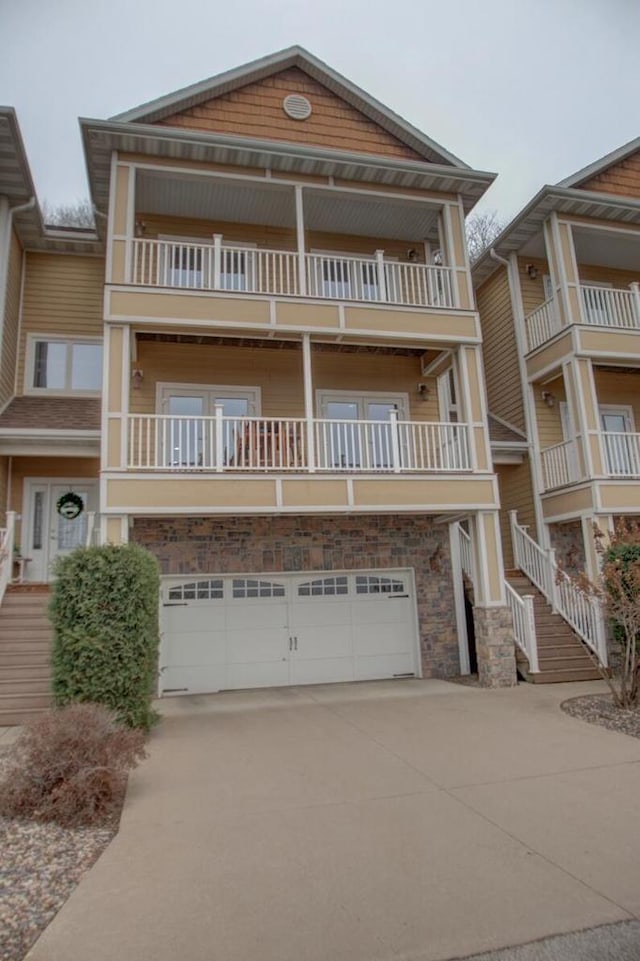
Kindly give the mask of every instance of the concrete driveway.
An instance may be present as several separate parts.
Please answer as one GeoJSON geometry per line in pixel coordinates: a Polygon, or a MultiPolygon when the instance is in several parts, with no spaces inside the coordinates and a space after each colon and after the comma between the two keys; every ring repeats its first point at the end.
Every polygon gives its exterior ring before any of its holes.
{"type": "Polygon", "coordinates": [[[29,954],[31,961],[176,961],[384,961],[452,958],[640,915],[640,833],[636,830],[640,781],[640,741],[571,719],[557,709],[561,699],[601,688],[596,684],[532,687],[490,692],[438,681],[403,681],[227,694],[162,701],[163,723],[151,738],[151,757],[132,777],[119,834],[29,954]]]}

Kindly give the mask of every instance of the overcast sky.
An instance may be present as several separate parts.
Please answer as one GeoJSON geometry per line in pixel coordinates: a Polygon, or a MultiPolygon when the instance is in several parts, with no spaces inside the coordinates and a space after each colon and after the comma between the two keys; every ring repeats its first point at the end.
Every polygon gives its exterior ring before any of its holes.
{"type": "Polygon", "coordinates": [[[474,167],[500,173],[498,179],[478,208],[497,209],[502,218],[511,218],[542,184],[555,182],[640,134],[640,0],[351,0],[247,0],[222,3],[216,0],[0,0],[0,102],[17,110],[39,197],[53,203],[69,202],[88,194],[77,116],[103,118],[297,42],[302,45],[474,167]]]}

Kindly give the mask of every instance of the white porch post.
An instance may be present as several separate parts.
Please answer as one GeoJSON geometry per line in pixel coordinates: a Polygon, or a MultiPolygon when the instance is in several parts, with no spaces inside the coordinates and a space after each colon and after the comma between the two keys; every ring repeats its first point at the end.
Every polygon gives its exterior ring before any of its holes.
{"type": "Polygon", "coordinates": [[[378,300],[383,302],[387,300],[387,292],[386,277],[384,259],[384,250],[378,248],[375,252],[377,266],[378,284],[378,300]]]}
{"type": "Polygon", "coordinates": [[[220,234],[213,234],[214,245],[213,266],[213,289],[216,290],[220,289],[221,283],[222,261],[222,242],[223,236],[220,234]]]}
{"type": "Polygon", "coordinates": [[[224,424],[223,420],[224,408],[222,404],[215,404],[214,409],[216,425],[215,438],[215,466],[216,472],[222,472],[224,464],[224,424]]]}
{"type": "Polygon", "coordinates": [[[310,335],[306,332],[302,337],[304,392],[306,429],[307,439],[307,465],[310,472],[314,472],[316,465],[314,423],[313,389],[312,376],[311,346],[310,335]]]}
{"type": "Polygon", "coordinates": [[[295,185],[296,230],[298,263],[298,285],[300,295],[305,296],[307,292],[306,277],[304,219],[303,196],[303,189],[301,185],[295,185]]]}

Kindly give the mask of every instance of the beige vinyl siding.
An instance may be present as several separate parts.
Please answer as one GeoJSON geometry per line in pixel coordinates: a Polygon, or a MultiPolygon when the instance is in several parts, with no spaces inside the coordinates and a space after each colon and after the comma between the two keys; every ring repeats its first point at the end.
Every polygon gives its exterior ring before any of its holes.
{"type": "Polygon", "coordinates": [[[538,432],[538,440],[541,451],[563,441],[560,411],[560,403],[566,400],[563,377],[559,377],[550,382],[533,384],[533,391],[538,432]],[[555,398],[554,407],[549,407],[542,398],[542,392],[551,392],[555,398]]]}
{"type": "Polygon", "coordinates": [[[525,425],[517,351],[508,280],[506,269],[501,267],[477,290],[476,295],[482,330],[484,364],[489,410],[524,432],[525,425]]]}
{"type": "MultiPolygon", "coordinates": [[[[262,416],[280,418],[304,416],[304,397],[301,349],[273,349],[254,347],[181,344],[139,341],[137,365],[145,372],[141,388],[130,390],[131,413],[156,413],[156,383],[176,383],[223,386],[252,386],[261,388],[262,402],[262,416]]],[[[405,393],[409,395],[410,419],[438,421],[437,399],[434,381],[426,381],[421,377],[419,358],[371,353],[363,354],[315,351],[312,355],[313,390],[343,390],[380,393],[405,393]],[[416,390],[419,381],[427,382],[431,389],[429,398],[423,401],[416,390]]]]}
{"type": "Polygon", "coordinates": [[[632,407],[635,431],[640,432],[640,371],[636,373],[613,370],[594,370],[594,377],[596,388],[596,394],[599,405],[628,406],[632,407]]]}
{"type": "Polygon", "coordinates": [[[549,273],[549,267],[546,260],[538,258],[526,257],[519,257],[518,262],[519,278],[522,296],[522,305],[525,318],[534,310],[546,301],[543,276],[549,273]],[[532,280],[527,271],[527,265],[533,265],[537,271],[537,277],[532,280]]]}
{"type": "MultiPolygon", "coordinates": [[[[151,240],[159,236],[170,236],[199,239],[213,244],[213,234],[221,234],[224,242],[252,245],[266,249],[292,251],[298,249],[295,228],[282,228],[260,225],[210,221],[164,216],[139,212],[135,218],[145,225],[144,237],[151,240]]],[[[314,250],[333,251],[348,254],[373,256],[376,250],[382,249],[386,256],[407,262],[409,249],[416,250],[418,261],[424,262],[424,247],[418,239],[413,242],[313,231],[305,231],[305,248],[308,253],[314,250]]],[[[290,199],[293,211],[293,195],[290,199]]]]}
{"type": "Polygon", "coordinates": [[[27,257],[20,345],[18,361],[18,393],[23,393],[25,354],[27,335],[31,333],[47,334],[60,337],[103,337],[103,292],[105,264],[103,258],[30,252],[27,257]]]}
{"type": "Polygon", "coordinates": [[[159,121],[163,125],[248,137],[327,147],[334,150],[354,151],[413,160],[424,161],[422,156],[297,67],[291,67],[261,81],[249,84],[159,121]],[[283,108],[283,99],[290,94],[301,94],[310,100],[312,107],[311,116],[302,122],[289,118],[283,108]]]}
{"type": "Polygon", "coordinates": [[[525,458],[523,464],[511,465],[495,465],[495,471],[498,478],[500,501],[500,521],[505,569],[512,569],[514,565],[510,530],[509,511],[514,510],[518,511],[518,522],[522,525],[529,525],[529,535],[537,539],[532,482],[529,459],[525,458]]]}
{"type": "Polygon", "coordinates": [[[2,344],[0,350],[0,411],[4,408],[15,392],[15,380],[19,327],[20,297],[22,270],[22,250],[16,232],[12,230],[9,258],[2,344]]]}
{"type": "Polygon", "coordinates": [[[628,288],[631,283],[640,281],[640,261],[636,270],[621,270],[593,265],[579,264],[578,269],[581,283],[588,284],[591,282],[600,283],[609,283],[615,288],[628,288]]]}

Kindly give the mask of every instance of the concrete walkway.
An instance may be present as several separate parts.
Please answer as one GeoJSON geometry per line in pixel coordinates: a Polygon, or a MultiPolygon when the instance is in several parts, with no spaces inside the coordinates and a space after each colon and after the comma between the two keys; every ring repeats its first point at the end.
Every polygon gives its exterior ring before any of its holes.
{"type": "Polygon", "coordinates": [[[151,740],[151,757],[132,777],[119,834],[27,957],[33,961],[176,961],[427,961],[459,957],[561,933],[635,918],[640,915],[640,834],[636,829],[640,780],[640,741],[569,718],[557,708],[563,698],[600,689],[600,684],[528,686],[492,692],[436,681],[403,681],[178,698],[161,702],[165,719],[151,740]]]}

